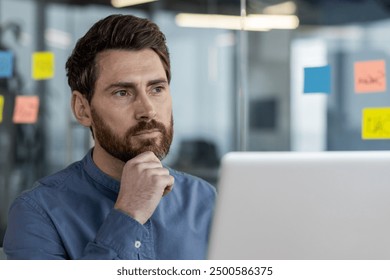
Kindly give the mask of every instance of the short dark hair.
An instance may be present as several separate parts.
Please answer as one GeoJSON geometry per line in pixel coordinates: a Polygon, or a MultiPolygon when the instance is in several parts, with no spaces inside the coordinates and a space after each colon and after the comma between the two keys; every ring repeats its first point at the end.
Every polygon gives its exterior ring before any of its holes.
{"type": "Polygon", "coordinates": [[[71,55],[67,60],[66,67],[68,83],[72,91],[76,90],[80,92],[91,102],[98,73],[96,65],[96,57],[100,52],[113,49],[128,50],[140,50],[149,48],[156,52],[160,58],[169,83],[171,79],[169,51],[166,42],[165,36],[156,24],[149,20],[131,15],[114,14],[102,19],[95,23],[83,37],[79,39],[71,55]]]}

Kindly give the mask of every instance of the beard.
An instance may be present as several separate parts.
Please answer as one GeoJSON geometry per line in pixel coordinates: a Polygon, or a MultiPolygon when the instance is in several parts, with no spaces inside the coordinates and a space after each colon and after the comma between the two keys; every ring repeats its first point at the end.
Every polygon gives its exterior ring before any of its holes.
{"type": "Polygon", "coordinates": [[[161,161],[168,154],[173,138],[173,117],[171,113],[171,120],[169,125],[167,128],[164,124],[153,119],[147,122],[143,121],[138,122],[135,126],[129,128],[123,136],[116,135],[112,130],[92,107],[91,113],[94,126],[93,135],[99,143],[102,148],[112,156],[124,162],[126,162],[140,154],[147,151],[152,151],[161,161]],[[136,134],[146,130],[159,130],[160,135],[156,137],[145,139],[135,139],[133,138],[136,134]]]}

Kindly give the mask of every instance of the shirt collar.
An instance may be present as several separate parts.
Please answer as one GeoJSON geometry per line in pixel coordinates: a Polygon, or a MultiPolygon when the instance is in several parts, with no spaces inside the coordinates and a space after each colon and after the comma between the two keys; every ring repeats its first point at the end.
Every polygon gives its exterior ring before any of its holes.
{"type": "Polygon", "coordinates": [[[105,188],[117,193],[119,192],[120,182],[106,174],[97,167],[92,158],[92,156],[93,148],[89,150],[89,151],[83,160],[84,165],[84,169],[91,178],[99,184],[105,188]]]}

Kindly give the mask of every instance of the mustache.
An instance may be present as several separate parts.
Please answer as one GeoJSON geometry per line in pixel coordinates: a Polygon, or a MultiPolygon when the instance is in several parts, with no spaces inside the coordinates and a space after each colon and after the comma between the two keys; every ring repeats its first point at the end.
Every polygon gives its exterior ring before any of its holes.
{"type": "Polygon", "coordinates": [[[164,135],[166,134],[166,130],[165,125],[153,119],[147,122],[143,121],[142,121],[138,123],[134,126],[129,129],[128,130],[126,133],[126,137],[130,137],[136,134],[145,130],[158,130],[164,135]]]}

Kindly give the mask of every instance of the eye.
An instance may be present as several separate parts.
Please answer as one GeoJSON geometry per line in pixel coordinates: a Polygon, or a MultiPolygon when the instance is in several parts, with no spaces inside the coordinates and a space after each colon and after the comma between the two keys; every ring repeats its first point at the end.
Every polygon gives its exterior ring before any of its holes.
{"type": "Polygon", "coordinates": [[[115,96],[124,97],[130,94],[125,90],[118,90],[114,92],[114,94],[115,96]]]}
{"type": "Polygon", "coordinates": [[[158,87],[154,87],[152,90],[152,91],[154,94],[158,94],[163,92],[165,88],[162,86],[156,86],[158,87]]]}

